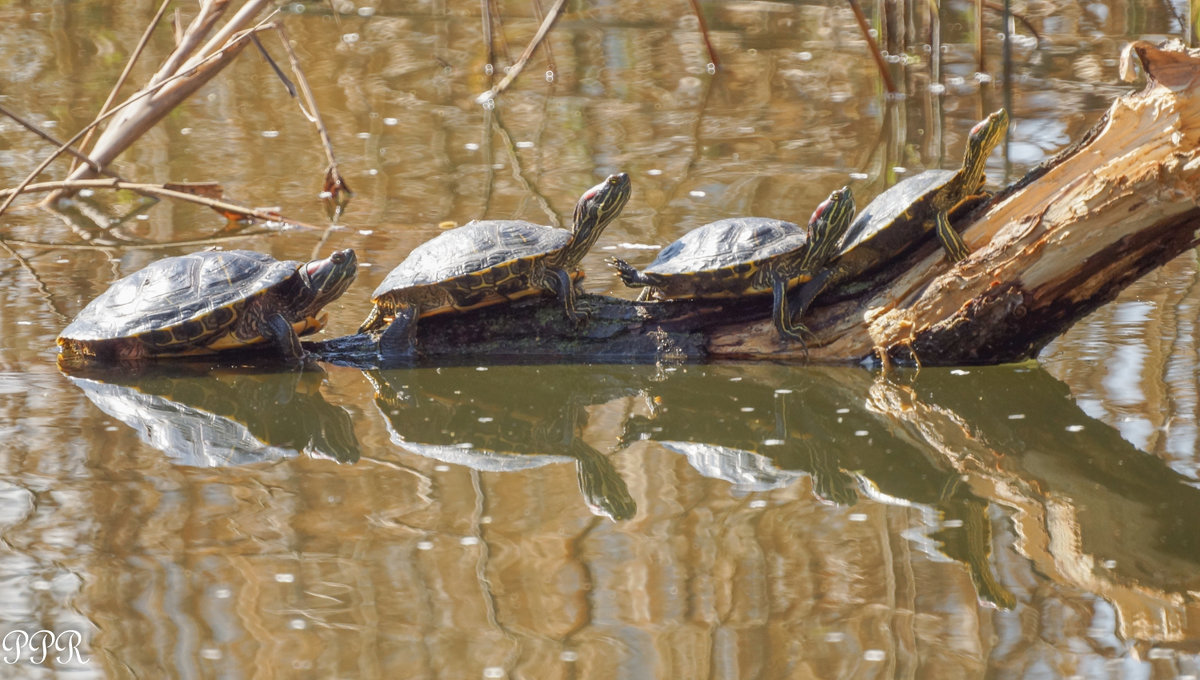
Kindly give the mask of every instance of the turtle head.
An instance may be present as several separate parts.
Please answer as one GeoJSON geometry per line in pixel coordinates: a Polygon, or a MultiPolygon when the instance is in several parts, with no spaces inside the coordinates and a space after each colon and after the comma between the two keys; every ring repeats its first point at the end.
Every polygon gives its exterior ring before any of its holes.
{"type": "Polygon", "coordinates": [[[832,192],[828,198],[816,207],[808,224],[809,233],[808,244],[801,262],[801,269],[810,272],[825,265],[837,248],[840,241],[850,225],[856,209],[850,188],[847,186],[832,192]]]}
{"type": "Polygon", "coordinates": [[[982,185],[985,161],[1005,134],[1009,123],[1009,117],[1005,109],[999,109],[974,125],[969,134],[963,164],[962,171],[973,179],[977,178],[977,182],[968,182],[971,186],[982,185]]]}
{"type": "Polygon", "coordinates": [[[607,517],[617,521],[630,519],[636,514],[637,508],[636,502],[629,492],[627,484],[618,471],[607,458],[578,438],[568,445],[567,453],[576,458],[577,479],[580,491],[588,508],[594,515],[607,517]]]}
{"type": "Polygon", "coordinates": [[[567,249],[567,262],[570,267],[578,263],[595,242],[605,227],[615,219],[627,202],[631,194],[631,182],[627,173],[616,173],[609,176],[603,181],[584,192],[576,206],[574,213],[573,238],[567,249]]]}
{"type": "Polygon", "coordinates": [[[314,313],[342,295],[356,278],[357,260],[355,252],[350,249],[335,252],[326,258],[312,261],[301,265],[298,270],[304,288],[310,301],[307,308],[309,313],[314,313]]]}

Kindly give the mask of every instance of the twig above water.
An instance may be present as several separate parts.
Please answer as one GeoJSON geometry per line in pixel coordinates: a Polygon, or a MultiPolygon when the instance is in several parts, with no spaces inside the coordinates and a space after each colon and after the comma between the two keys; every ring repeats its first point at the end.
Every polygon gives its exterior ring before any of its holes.
{"type": "Polygon", "coordinates": [[[555,4],[550,9],[535,35],[516,62],[510,67],[504,78],[490,89],[477,97],[476,101],[481,104],[489,102],[505,90],[518,76],[538,46],[545,38],[563,12],[566,0],[556,0],[555,4]]]}
{"type": "MultiPolygon", "coordinates": [[[[271,7],[267,0],[247,0],[224,25],[214,28],[229,2],[203,2],[199,14],[189,26],[180,45],[151,78],[149,84],[115,110],[122,113],[111,120],[87,154],[100,166],[106,166],[197,90],[214,77],[239,54],[256,32],[270,28],[275,12],[268,12],[266,19],[255,21],[271,7]]],[[[79,167],[69,175],[69,179],[85,179],[93,176],[91,169],[79,167]]],[[[49,200],[56,199],[58,195],[50,195],[49,200]]]]}
{"type": "Polygon", "coordinates": [[[883,79],[888,94],[895,94],[898,90],[892,77],[878,45],[872,34],[865,16],[857,0],[848,0],[858,25],[868,45],[869,50],[883,79]]]}
{"type": "MultiPolygon", "coordinates": [[[[552,79],[553,75],[557,70],[552,49],[549,42],[544,42],[543,46],[547,63],[547,69],[548,79],[552,79]]],[[[533,0],[533,8],[536,19],[540,22],[545,20],[543,9],[540,0],[533,0]]]]}
{"type": "MultiPolygon", "coordinates": [[[[185,79],[189,79],[188,84],[175,90],[172,95],[181,96],[180,90],[186,90],[185,97],[217,73],[245,44],[252,33],[268,28],[269,24],[263,22],[234,36],[218,50],[189,66],[187,70],[164,79],[136,93],[120,105],[99,116],[66,141],[25,177],[0,205],[0,215],[4,214],[18,195],[44,171],[55,160],[80,140],[87,132],[131,106],[185,79]]],[[[104,154],[91,153],[94,164],[104,166],[120,152],[114,142],[104,154]]],[[[130,133],[125,136],[125,144],[120,150],[128,146],[142,132],[130,133]]],[[[170,109],[157,106],[158,118],[164,117],[170,109]]],[[[85,168],[77,168],[73,176],[79,175],[84,170],[91,171],[91,165],[85,168]]]]}
{"type": "Polygon", "coordinates": [[[67,180],[28,184],[16,189],[0,190],[0,196],[7,197],[6,203],[11,201],[17,194],[47,192],[63,190],[98,189],[129,190],[147,196],[185,201],[208,207],[235,219],[243,218],[284,224],[309,229],[322,229],[316,226],[288,218],[275,212],[252,208],[184,191],[168,188],[162,185],[126,182],[114,179],[91,179],[89,180],[67,180]]]}
{"type": "MultiPolygon", "coordinates": [[[[303,99],[302,110],[306,116],[317,128],[328,163],[326,168],[323,188],[330,196],[329,200],[337,205],[344,205],[345,200],[352,192],[339,170],[328,131],[321,116],[313,93],[283,25],[277,24],[276,29],[288,57],[291,69],[303,99]]],[[[291,95],[296,96],[294,90],[291,95]]]]}
{"type": "Polygon", "coordinates": [[[710,39],[707,25],[700,8],[698,0],[689,0],[692,9],[698,21],[700,32],[709,57],[709,61],[712,71],[714,71],[719,68],[719,59],[710,39]]]}
{"type": "Polygon", "coordinates": [[[37,126],[4,106],[0,104],[0,113],[7,116],[37,136],[61,149],[92,168],[95,172],[118,179],[122,179],[119,175],[107,168],[103,168],[96,164],[84,154],[69,145],[62,142],[37,126]]]}

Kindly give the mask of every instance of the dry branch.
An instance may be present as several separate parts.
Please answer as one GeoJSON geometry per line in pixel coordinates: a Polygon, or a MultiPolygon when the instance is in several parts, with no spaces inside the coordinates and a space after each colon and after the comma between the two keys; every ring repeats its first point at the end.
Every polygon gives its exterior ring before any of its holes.
{"type": "MultiPolygon", "coordinates": [[[[141,55],[170,4],[170,0],[164,0],[155,15],[144,30],[142,35],[127,61],[123,70],[97,114],[98,118],[109,112],[117,96],[129,77],[135,64],[141,55]]],[[[95,127],[90,127],[80,143],[80,148],[87,148],[95,131],[95,127]]],[[[73,163],[71,168],[72,172],[78,167],[78,163],[73,163]]],[[[92,160],[84,158],[84,162],[91,164],[92,160]]],[[[100,172],[95,166],[93,170],[100,172]]]]}
{"type": "MultiPolygon", "coordinates": [[[[323,189],[329,196],[329,200],[336,205],[344,205],[352,192],[340,171],[334,153],[332,142],[319,111],[315,98],[285,29],[281,23],[276,28],[284,48],[287,53],[290,65],[299,87],[299,92],[303,97],[302,112],[317,128],[328,163],[326,168],[323,189]]],[[[258,43],[259,49],[263,47],[258,43]]],[[[267,56],[264,48],[263,54],[267,56]]],[[[293,91],[292,96],[297,96],[293,91]]]]}
{"type": "Polygon", "coordinates": [[[46,132],[36,125],[0,104],[0,113],[7,116],[40,138],[57,147],[63,152],[70,154],[78,160],[86,164],[92,165],[94,170],[98,173],[118,179],[122,179],[119,175],[106,168],[102,168],[96,165],[85,155],[74,148],[69,143],[65,143],[46,132]]]}
{"type": "Polygon", "coordinates": [[[556,0],[555,4],[551,7],[535,35],[516,62],[510,67],[504,78],[489,90],[478,96],[476,101],[480,103],[486,103],[494,99],[496,95],[503,92],[519,75],[537,47],[542,42],[561,15],[565,6],[565,0],[556,0]]]}
{"type": "Polygon", "coordinates": [[[873,59],[884,83],[887,92],[894,95],[898,91],[888,66],[872,33],[866,18],[857,0],[849,0],[850,6],[873,59]]]}
{"type": "MultiPolygon", "coordinates": [[[[59,148],[47,158],[14,189],[0,192],[0,215],[23,193],[50,192],[47,203],[82,188],[126,189],[148,196],[188,201],[210,207],[230,219],[252,219],[310,228],[314,227],[267,210],[251,208],[221,200],[220,196],[178,184],[155,185],[126,181],[108,169],[109,163],[235,58],[249,41],[258,42],[256,33],[274,26],[260,16],[271,6],[264,0],[248,0],[220,29],[213,33],[229,6],[229,0],[211,0],[202,3],[198,13],[183,33],[177,36],[177,45],[145,87],[114,108],[111,104],[168,5],[164,3],[143,33],[122,74],[96,118],[66,142],[60,142],[1,106],[0,111],[59,148]],[[66,181],[31,184],[61,153],[70,153],[86,165],[73,167],[66,181]],[[72,147],[82,138],[86,140],[105,121],[109,123],[88,155],[72,147]],[[120,181],[94,181],[90,179],[101,173],[120,181]]],[[[328,159],[324,187],[339,208],[350,191],[338,169],[331,144],[308,85],[282,26],[276,26],[305,100],[300,108],[317,127],[328,159]]]]}
{"type": "Polygon", "coordinates": [[[706,22],[698,2],[698,0],[688,0],[693,12],[697,19],[698,25],[709,59],[708,67],[711,72],[715,72],[720,66],[719,59],[710,38],[706,22]]]}
{"type": "MultiPolygon", "coordinates": [[[[192,50],[215,24],[227,4],[227,0],[212,0],[202,3],[200,13],[193,21],[180,44],[151,80],[150,84],[119,105],[103,113],[65,142],[25,177],[0,205],[0,215],[7,210],[18,195],[56,159],[103,122],[112,120],[88,155],[91,164],[78,167],[70,173],[69,179],[83,179],[95,176],[94,167],[105,167],[129,146],[193,92],[207,82],[236,56],[254,33],[269,27],[262,23],[240,30],[269,5],[263,0],[250,0],[200,52],[193,54],[192,50]]],[[[54,193],[47,200],[52,201],[62,194],[54,193]]]]}
{"type": "MultiPolygon", "coordinates": [[[[870,356],[940,365],[1001,363],[1029,358],[1086,314],[1115,297],[1125,286],[1195,245],[1200,211],[1200,57],[1175,44],[1163,49],[1140,43],[1136,50],[1151,81],[1143,91],[1120,97],[1086,138],[967,216],[963,238],[974,253],[955,267],[932,245],[908,261],[896,263],[894,277],[854,299],[830,305],[818,298],[806,323],[817,335],[809,345],[809,359],[822,362],[854,362],[870,356]]],[[[419,346],[423,357],[444,361],[523,355],[527,358],[582,360],[599,358],[635,360],[673,351],[684,358],[803,359],[800,345],[781,343],[768,317],[769,303],[714,304],[687,302],[637,303],[604,296],[588,296],[584,301],[593,308],[592,322],[575,332],[547,304],[536,314],[507,307],[422,325],[419,346]]],[[[313,347],[345,362],[375,361],[369,338],[356,336],[313,347]]]]}
{"type": "MultiPolygon", "coordinates": [[[[116,112],[87,155],[98,167],[105,167],[195,91],[208,82],[239,54],[255,33],[269,27],[255,20],[271,5],[265,0],[249,0],[212,38],[207,36],[225,12],[228,0],[216,0],[202,3],[200,12],[189,26],[180,44],[150,80],[149,84],[112,111],[103,113],[87,130],[116,112]]],[[[96,175],[90,166],[80,166],[69,174],[68,180],[88,179],[96,175]]],[[[43,164],[21,186],[31,181],[48,165],[43,164]]],[[[56,193],[47,200],[52,200],[62,195],[56,193]]]]}
{"type": "Polygon", "coordinates": [[[280,223],[303,228],[319,229],[319,227],[288,218],[272,211],[247,207],[203,195],[202,190],[212,185],[162,185],[126,182],[114,179],[84,179],[47,182],[27,185],[20,189],[0,190],[0,197],[11,197],[19,193],[29,193],[67,191],[76,191],[82,189],[105,189],[133,191],[142,195],[157,198],[179,200],[209,207],[230,219],[252,219],[270,223],[280,223]]]}

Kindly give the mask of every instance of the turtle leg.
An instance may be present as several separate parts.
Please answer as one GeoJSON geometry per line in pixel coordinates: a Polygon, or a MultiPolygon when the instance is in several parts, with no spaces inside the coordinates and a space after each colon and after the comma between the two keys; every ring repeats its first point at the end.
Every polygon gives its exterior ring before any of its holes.
{"type": "Polygon", "coordinates": [[[291,324],[281,314],[275,313],[267,316],[263,321],[261,330],[263,337],[276,346],[285,357],[291,360],[301,360],[305,354],[299,338],[291,324]]]}
{"type": "Polygon", "coordinates": [[[961,237],[952,227],[949,221],[947,211],[939,210],[935,216],[935,226],[937,236],[945,250],[948,258],[954,262],[958,262],[966,258],[970,252],[961,237]]]}
{"type": "Polygon", "coordinates": [[[380,355],[410,355],[415,350],[417,321],[419,316],[419,307],[415,305],[402,305],[395,308],[394,319],[381,334],[378,342],[380,355]]]}
{"type": "Polygon", "coordinates": [[[781,337],[786,341],[796,341],[800,342],[806,357],[808,352],[804,334],[812,335],[807,328],[800,323],[794,321],[791,317],[788,299],[787,276],[778,274],[773,277],[773,319],[775,326],[781,337]]]}
{"type": "Polygon", "coordinates": [[[629,287],[640,287],[655,286],[653,281],[624,260],[615,257],[608,260],[608,264],[615,269],[625,285],[629,287]]]}
{"type": "Polygon", "coordinates": [[[368,316],[360,325],[358,333],[364,333],[377,330],[384,325],[386,318],[379,304],[375,304],[368,316]]]}
{"type": "Polygon", "coordinates": [[[648,301],[658,287],[658,283],[652,278],[644,274],[623,260],[616,258],[610,258],[607,263],[617,270],[619,276],[627,287],[641,288],[637,301],[648,301]]]}
{"type": "Polygon", "coordinates": [[[575,292],[573,283],[566,270],[559,268],[547,268],[544,274],[543,287],[552,291],[559,297],[566,315],[571,322],[577,325],[586,319],[587,313],[577,310],[575,292]]]}
{"type": "Polygon", "coordinates": [[[834,268],[825,268],[811,279],[788,293],[786,303],[790,309],[794,310],[792,314],[794,319],[802,319],[812,302],[825,288],[834,274],[834,268]]]}

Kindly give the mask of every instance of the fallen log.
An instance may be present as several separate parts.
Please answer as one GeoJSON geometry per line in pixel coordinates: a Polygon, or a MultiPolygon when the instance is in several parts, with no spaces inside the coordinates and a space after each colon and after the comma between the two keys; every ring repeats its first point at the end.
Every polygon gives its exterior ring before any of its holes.
{"type": "MultiPolygon", "coordinates": [[[[816,334],[807,346],[807,359],[818,363],[856,362],[867,358],[933,365],[1005,363],[1030,358],[1082,317],[1112,299],[1130,283],[1196,245],[1200,211],[1200,53],[1175,44],[1158,47],[1141,41],[1131,46],[1147,76],[1145,89],[1118,98],[1085,138],[955,222],[973,253],[961,263],[952,264],[933,246],[893,268],[893,276],[848,300],[825,304],[819,296],[804,323],[816,334]]],[[[615,360],[804,359],[805,347],[780,341],[769,318],[769,301],[729,304],[687,301],[637,302],[605,296],[584,296],[582,304],[591,309],[590,321],[577,329],[566,322],[555,302],[535,301],[518,312],[510,306],[423,321],[419,331],[417,356],[378,356],[372,337],[351,336],[306,345],[320,357],[353,364],[487,360],[615,360]]]]}

